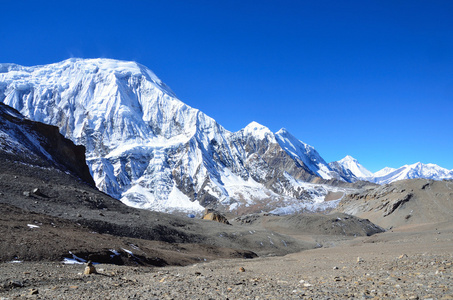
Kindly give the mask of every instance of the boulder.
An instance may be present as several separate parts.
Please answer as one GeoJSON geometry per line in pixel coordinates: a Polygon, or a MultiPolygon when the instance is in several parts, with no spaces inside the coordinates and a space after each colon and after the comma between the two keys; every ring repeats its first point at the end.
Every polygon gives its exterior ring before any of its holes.
{"type": "Polygon", "coordinates": [[[207,209],[206,208],[203,216],[202,219],[206,220],[217,221],[217,222],[229,225],[231,225],[228,221],[226,217],[218,212],[213,210],[207,209]]]}

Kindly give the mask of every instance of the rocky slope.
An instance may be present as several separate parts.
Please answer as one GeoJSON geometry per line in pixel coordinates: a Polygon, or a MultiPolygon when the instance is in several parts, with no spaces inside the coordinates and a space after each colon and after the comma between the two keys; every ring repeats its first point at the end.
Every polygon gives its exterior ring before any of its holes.
{"type": "Polygon", "coordinates": [[[30,119],[58,126],[62,134],[76,143],[86,146],[87,161],[97,186],[101,190],[131,206],[163,211],[181,210],[198,212],[208,205],[232,211],[250,210],[253,205],[257,211],[294,206],[299,210],[316,208],[330,188],[305,184],[322,179],[341,179],[340,175],[331,170],[314,148],[301,142],[284,129],[274,134],[255,122],[238,132],[229,132],[211,118],[179,101],[172,91],[147,68],[134,62],[126,62],[107,59],[70,59],[60,63],[42,66],[26,67],[10,64],[0,64],[0,101],[13,107],[30,119]]]}
{"type": "Polygon", "coordinates": [[[425,179],[413,179],[409,180],[403,180],[366,190],[359,193],[355,193],[345,196],[340,202],[336,210],[345,213],[368,219],[374,223],[385,228],[428,223],[445,222],[453,220],[453,180],[436,181],[425,179]]]}

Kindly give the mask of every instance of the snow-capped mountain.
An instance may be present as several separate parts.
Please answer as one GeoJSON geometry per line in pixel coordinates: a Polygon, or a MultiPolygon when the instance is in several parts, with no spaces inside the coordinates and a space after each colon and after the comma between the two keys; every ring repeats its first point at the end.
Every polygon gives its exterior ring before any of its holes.
{"type": "Polygon", "coordinates": [[[396,169],[394,168],[386,167],[382,169],[374,173],[373,172],[373,176],[378,177],[382,177],[386,175],[395,171],[396,169]]]}
{"type": "Polygon", "coordinates": [[[404,179],[423,178],[436,180],[449,179],[453,179],[453,170],[448,170],[437,165],[433,164],[423,164],[419,162],[411,165],[405,165],[397,169],[386,167],[375,173],[370,172],[360,164],[357,160],[350,156],[347,156],[343,159],[336,162],[329,163],[330,168],[340,174],[346,181],[353,182],[360,180],[368,181],[379,184],[385,184],[404,179]]]}
{"type": "Polygon", "coordinates": [[[375,173],[372,178],[369,178],[369,181],[374,182],[380,184],[385,184],[404,179],[423,178],[437,180],[449,179],[453,179],[453,170],[448,170],[439,166],[435,164],[424,164],[419,162],[411,165],[405,165],[397,169],[389,168],[385,168],[375,173]]]}
{"type": "Polygon", "coordinates": [[[364,167],[354,158],[348,155],[346,157],[338,161],[329,163],[330,168],[338,173],[342,175],[343,178],[350,182],[354,182],[358,180],[367,180],[367,178],[372,177],[373,173],[368,170],[364,167]]]}
{"type": "Polygon", "coordinates": [[[13,64],[0,64],[0,101],[15,108],[30,119],[58,126],[62,134],[76,143],[86,146],[87,162],[98,188],[131,206],[164,211],[173,210],[200,211],[207,206],[222,205],[228,209],[267,209],[295,204],[302,208],[306,205],[313,208],[314,202],[321,202],[327,192],[326,187],[307,183],[319,179],[342,178],[331,169],[314,148],[299,141],[284,129],[274,134],[267,128],[254,122],[238,132],[229,132],[211,118],[177,99],[174,93],[147,68],[134,62],[127,62],[108,59],[70,59],[59,63],[41,66],[25,67],[13,64]]]}
{"type": "Polygon", "coordinates": [[[356,177],[361,178],[365,178],[373,176],[373,173],[368,170],[364,167],[354,158],[348,155],[346,157],[339,161],[338,162],[346,168],[350,170],[356,177]]]}

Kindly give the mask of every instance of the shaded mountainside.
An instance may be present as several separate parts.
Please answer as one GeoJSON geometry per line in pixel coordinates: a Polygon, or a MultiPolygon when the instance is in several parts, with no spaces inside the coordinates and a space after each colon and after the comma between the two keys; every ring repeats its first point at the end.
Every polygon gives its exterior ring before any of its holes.
{"type": "Polygon", "coordinates": [[[137,63],[105,59],[70,59],[56,64],[32,67],[24,67],[12,64],[0,64],[0,101],[13,107],[30,119],[58,126],[62,134],[76,143],[86,146],[87,161],[97,187],[101,190],[131,206],[162,211],[172,211],[176,210],[200,212],[206,207],[221,207],[225,210],[234,211],[257,204],[257,211],[269,211],[282,206],[297,205],[300,209],[316,207],[328,193],[305,183],[332,179],[344,180],[341,175],[331,169],[314,148],[300,141],[283,129],[274,134],[263,126],[254,122],[238,132],[229,132],[211,118],[178,100],[172,91],[147,68],[137,63]]]}
{"type": "Polygon", "coordinates": [[[355,193],[345,196],[340,202],[336,210],[345,213],[368,219],[374,223],[385,228],[417,224],[445,222],[453,220],[453,181],[449,180],[439,181],[424,179],[412,179],[410,180],[403,180],[369,189],[359,193],[355,193]]]}
{"type": "Polygon", "coordinates": [[[94,182],[91,176],[85,160],[85,147],[81,146],[77,146],[72,142],[61,135],[57,127],[25,119],[19,112],[8,106],[0,102],[0,155],[2,158],[43,167],[51,167],[56,168],[64,172],[69,171],[87,183],[94,186],[94,182]]]}

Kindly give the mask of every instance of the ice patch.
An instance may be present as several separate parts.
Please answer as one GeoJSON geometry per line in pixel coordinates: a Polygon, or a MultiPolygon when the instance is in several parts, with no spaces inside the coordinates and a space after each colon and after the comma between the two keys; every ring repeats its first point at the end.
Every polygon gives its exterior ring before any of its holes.
{"type": "Polygon", "coordinates": [[[63,263],[66,264],[83,264],[87,262],[85,259],[78,257],[70,251],[69,250],[69,254],[73,255],[72,256],[72,258],[64,258],[63,263]]]}

